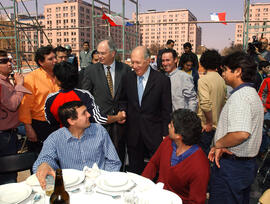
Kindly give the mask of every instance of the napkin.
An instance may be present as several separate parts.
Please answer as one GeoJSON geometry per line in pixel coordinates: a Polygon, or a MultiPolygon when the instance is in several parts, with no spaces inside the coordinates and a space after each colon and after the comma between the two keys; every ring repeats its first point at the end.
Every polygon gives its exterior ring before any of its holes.
{"type": "Polygon", "coordinates": [[[92,167],[93,168],[90,168],[86,166],[83,168],[83,171],[85,175],[86,176],[90,179],[94,179],[98,177],[101,173],[101,171],[96,163],[94,163],[92,167]]]}

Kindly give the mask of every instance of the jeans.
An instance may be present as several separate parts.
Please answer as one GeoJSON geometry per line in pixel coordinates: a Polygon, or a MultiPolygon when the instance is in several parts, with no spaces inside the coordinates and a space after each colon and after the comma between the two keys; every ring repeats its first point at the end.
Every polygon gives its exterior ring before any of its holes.
{"type": "Polygon", "coordinates": [[[220,158],[220,169],[214,164],[211,170],[210,185],[210,196],[208,204],[249,204],[249,199],[250,187],[254,181],[256,175],[257,167],[255,159],[245,160],[240,160],[220,158]]]}
{"type": "MultiPolygon", "coordinates": [[[[17,146],[18,140],[16,132],[12,131],[8,131],[10,132],[6,132],[0,133],[0,140],[1,138],[0,147],[0,156],[10,155],[18,153],[17,152],[17,146]]],[[[0,185],[8,183],[12,183],[17,181],[17,173],[6,173],[4,174],[0,174],[0,185]]]]}

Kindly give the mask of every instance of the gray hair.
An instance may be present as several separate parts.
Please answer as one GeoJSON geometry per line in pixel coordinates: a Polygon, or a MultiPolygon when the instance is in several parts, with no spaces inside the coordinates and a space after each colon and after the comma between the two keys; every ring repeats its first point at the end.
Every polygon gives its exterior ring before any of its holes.
{"type": "Polygon", "coordinates": [[[117,50],[116,45],[114,41],[111,37],[107,37],[109,38],[100,41],[99,44],[102,42],[106,41],[108,44],[108,46],[110,50],[110,52],[114,51],[117,52],[117,50]]]}
{"type": "Polygon", "coordinates": [[[149,49],[147,48],[145,48],[144,55],[144,59],[150,58],[151,54],[149,49]]]}

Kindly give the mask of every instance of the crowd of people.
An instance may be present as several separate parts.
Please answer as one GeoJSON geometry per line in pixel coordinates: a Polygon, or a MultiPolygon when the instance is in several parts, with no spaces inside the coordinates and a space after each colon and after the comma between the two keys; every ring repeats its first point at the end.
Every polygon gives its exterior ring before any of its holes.
{"type": "MultiPolygon", "coordinates": [[[[270,65],[269,59],[270,53],[267,49],[268,42],[266,38],[261,39],[262,47],[256,49],[256,57],[240,51],[233,52],[223,57],[215,50],[206,50],[201,56],[199,61],[189,42],[183,45],[184,52],[180,58],[173,48],[174,40],[168,40],[166,47],[158,52],[156,64],[148,49],[141,45],[131,51],[131,66],[116,60],[117,50],[114,41],[110,38],[100,41],[96,50],[90,51],[88,42],[83,42],[83,49],[80,53],[79,59],[73,54],[70,46],[54,48],[50,46],[40,47],[35,53],[35,61],[39,68],[26,75],[15,73],[11,82],[12,63],[6,51],[0,49],[0,138],[0,156],[17,153],[17,138],[16,127],[23,122],[28,140],[28,151],[35,152],[38,156],[33,168],[42,187],[46,186],[45,178],[49,174],[55,176],[56,168],[70,168],[82,170],[85,165],[91,167],[95,162],[100,169],[111,171],[129,171],[139,174],[156,182],[164,182],[164,187],[180,196],[184,203],[205,203],[208,191],[210,196],[208,203],[249,203],[249,191],[257,173],[256,158],[259,152],[263,153],[270,143],[267,134],[263,129],[264,120],[270,118],[270,77],[268,77],[270,65]],[[199,75],[199,66],[203,67],[204,73],[199,75]]],[[[16,182],[16,174],[0,174],[0,184],[16,182]]]]}

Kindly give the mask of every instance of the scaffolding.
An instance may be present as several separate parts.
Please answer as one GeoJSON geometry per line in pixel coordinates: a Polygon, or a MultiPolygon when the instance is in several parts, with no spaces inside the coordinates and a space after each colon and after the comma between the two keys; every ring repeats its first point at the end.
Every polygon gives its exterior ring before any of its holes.
{"type": "Polygon", "coordinates": [[[246,50],[248,49],[249,38],[249,34],[253,34],[258,38],[262,38],[264,33],[269,33],[269,31],[265,31],[266,28],[270,28],[270,25],[268,25],[266,24],[270,22],[268,21],[257,21],[257,23],[263,23],[263,25],[251,25],[252,22],[254,22],[254,21],[250,21],[250,0],[244,0],[244,13],[243,20],[244,18],[243,27],[243,49],[246,50]],[[251,33],[250,30],[253,29],[258,29],[258,31],[251,33]],[[262,28],[262,31],[259,31],[260,28],[262,28]],[[261,34],[261,36],[257,36],[260,34],[261,34]]]}
{"type": "MultiPolygon", "coordinates": [[[[45,26],[40,24],[38,20],[43,16],[38,14],[38,0],[10,0],[12,6],[4,6],[0,1],[0,11],[3,11],[8,21],[4,21],[4,15],[2,15],[2,19],[0,19],[0,33],[3,35],[0,35],[0,40],[5,40],[7,45],[7,50],[12,56],[15,62],[15,67],[17,71],[21,71],[21,69],[26,67],[32,69],[37,68],[33,63],[29,63],[29,61],[25,54],[32,54],[36,51],[39,46],[40,42],[40,38],[44,36],[47,43],[51,45],[51,43],[45,31],[50,30],[60,30],[59,28],[45,28],[45,26]],[[34,16],[30,14],[30,12],[24,2],[31,1],[35,3],[35,7],[34,16]],[[25,52],[24,46],[21,46],[23,42],[29,46],[31,46],[31,52],[25,52]],[[28,36],[27,31],[35,31],[34,39],[28,36]],[[24,9],[25,14],[19,14],[19,7],[24,9]],[[26,19],[31,21],[31,23],[25,23],[22,21],[26,19]],[[8,31],[10,33],[7,35],[8,31]]],[[[92,0],[92,17],[91,26],[78,27],[66,28],[61,28],[61,30],[75,29],[92,29],[92,37],[91,42],[92,48],[96,47],[98,38],[95,34],[95,18],[101,18],[101,15],[95,15],[95,3],[98,3],[102,5],[102,8],[111,13],[111,0],[108,0],[108,3],[98,0],[92,0]]],[[[125,47],[126,42],[125,38],[132,34],[125,31],[126,26],[123,22],[122,31],[122,38],[123,48],[117,50],[122,53],[122,59],[125,59],[126,52],[125,47]]],[[[125,0],[122,0],[122,14],[112,14],[114,15],[118,15],[122,17],[125,23],[125,0]]],[[[135,24],[136,28],[136,46],[139,45],[139,28],[138,23],[135,24]]],[[[138,0],[127,0],[135,4],[136,8],[136,22],[138,22],[138,0]]],[[[111,27],[107,24],[109,37],[111,27]]]]}
{"type": "Polygon", "coordinates": [[[7,51],[11,54],[15,62],[14,66],[19,72],[25,65],[29,68],[32,69],[36,67],[36,65],[30,64],[28,60],[25,56],[25,52],[22,43],[24,42],[31,46],[32,52],[30,53],[34,53],[39,46],[39,40],[38,36],[43,35],[48,40],[47,36],[39,22],[38,7],[38,0],[29,0],[35,3],[35,10],[34,12],[35,16],[32,16],[25,3],[25,1],[21,0],[11,0],[12,4],[11,6],[4,6],[0,1],[0,10],[4,12],[6,17],[9,21],[4,21],[4,17],[2,14],[2,18],[0,26],[0,32],[2,33],[1,39],[6,41],[8,45],[7,51]],[[27,34],[27,30],[35,30],[36,34],[34,35],[34,39],[31,39],[27,34]],[[25,14],[19,14],[19,6],[25,10],[25,14]],[[25,23],[21,20],[28,19],[32,23],[25,23]],[[9,10],[12,10],[13,12],[8,13],[9,10]],[[11,33],[7,36],[6,34],[7,32],[11,33]],[[9,22],[5,24],[4,22],[9,22]]]}
{"type": "MultiPolygon", "coordinates": [[[[138,15],[138,0],[126,0],[130,2],[136,6],[136,18],[134,23],[136,32],[132,33],[127,32],[125,22],[126,18],[125,11],[126,1],[122,0],[122,13],[111,13],[111,0],[107,0],[107,2],[100,0],[87,0],[91,1],[92,11],[92,18],[91,25],[89,26],[66,28],[47,28],[39,23],[39,19],[43,17],[38,12],[38,0],[9,0],[11,6],[4,6],[0,1],[0,12],[3,11],[8,21],[0,20],[0,38],[1,42],[5,41],[8,52],[12,54],[13,58],[16,63],[15,66],[19,72],[21,68],[28,67],[32,70],[36,65],[29,63],[29,59],[24,54],[33,54],[40,45],[41,38],[45,40],[49,45],[51,43],[45,31],[52,30],[86,29],[91,29],[91,42],[92,48],[96,47],[98,37],[96,34],[96,27],[95,18],[101,18],[101,15],[95,15],[95,4],[101,5],[101,9],[113,15],[118,15],[123,19],[122,32],[122,48],[117,50],[122,54],[122,59],[124,60],[127,53],[126,46],[130,40],[125,41],[131,35],[136,35],[136,46],[140,44],[140,40],[139,29],[141,25],[153,25],[157,23],[142,24],[139,24],[138,15]],[[35,3],[34,16],[30,13],[25,3],[30,1],[35,3]],[[35,31],[34,39],[28,36],[27,31],[35,31]],[[24,45],[26,44],[31,47],[31,52],[25,52],[24,45]],[[19,6],[24,9],[26,14],[19,14],[19,6]],[[27,19],[31,22],[25,23],[22,19],[27,19]]],[[[262,33],[266,33],[265,29],[270,27],[267,23],[270,21],[265,22],[260,26],[256,25],[251,27],[251,23],[258,22],[264,22],[262,21],[250,21],[249,18],[250,0],[244,0],[244,13],[243,20],[236,21],[226,21],[226,23],[243,23],[243,46],[246,51],[249,39],[250,29],[259,28],[263,28],[262,32],[258,32],[255,34],[262,33]]],[[[202,21],[191,21],[189,22],[178,22],[158,23],[159,24],[180,24],[219,23],[223,23],[225,22],[202,21]]],[[[111,28],[107,22],[107,25],[101,25],[103,26],[107,26],[108,30],[108,36],[111,36],[111,28]]]]}

